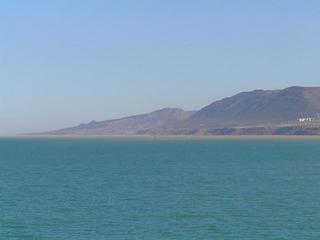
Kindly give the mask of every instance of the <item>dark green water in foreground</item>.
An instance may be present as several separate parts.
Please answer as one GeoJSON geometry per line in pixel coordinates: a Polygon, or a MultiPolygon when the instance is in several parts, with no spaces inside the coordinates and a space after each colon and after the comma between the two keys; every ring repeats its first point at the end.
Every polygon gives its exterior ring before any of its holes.
{"type": "Polygon", "coordinates": [[[91,239],[132,240],[160,240],[175,239],[179,240],[218,239],[320,239],[320,141],[310,140],[186,140],[174,141],[66,139],[1,139],[0,147],[0,239],[65,239],[86,240],[91,239]]]}

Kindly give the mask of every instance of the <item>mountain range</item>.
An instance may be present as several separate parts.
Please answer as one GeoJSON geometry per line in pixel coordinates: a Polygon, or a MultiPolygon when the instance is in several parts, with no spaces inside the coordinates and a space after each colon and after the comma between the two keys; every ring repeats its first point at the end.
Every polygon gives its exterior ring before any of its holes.
{"type": "Polygon", "coordinates": [[[166,108],[149,113],[118,119],[102,121],[93,121],[73,127],[41,133],[36,133],[36,135],[275,135],[320,135],[320,87],[298,87],[294,86],[280,90],[256,90],[248,92],[243,92],[214,102],[197,111],[187,111],[177,108],[166,108]],[[301,118],[304,123],[301,123],[297,120],[301,118]]]}

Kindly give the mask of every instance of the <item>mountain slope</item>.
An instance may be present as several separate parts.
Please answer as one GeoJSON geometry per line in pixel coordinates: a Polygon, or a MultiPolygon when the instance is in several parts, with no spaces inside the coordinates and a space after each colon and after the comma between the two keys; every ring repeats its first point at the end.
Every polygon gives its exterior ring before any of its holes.
{"type": "Polygon", "coordinates": [[[197,128],[198,127],[227,126],[232,126],[252,124],[269,123],[273,124],[294,121],[301,117],[313,117],[319,113],[320,113],[320,87],[292,87],[281,90],[257,90],[249,92],[244,92],[215,102],[205,107],[196,113],[187,120],[186,126],[197,128]]]}
{"type": "Polygon", "coordinates": [[[155,129],[164,127],[172,124],[176,124],[186,119],[191,116],[195,112],[189,111],[185,111],[181,109],[177,108],[165,108],[163,109],[146,114],[138,115],[119,119],[103,121],[93,121],[87,124],[81,124],[78,126],[44,133],[42,134],[57,135],[136,135],[143,134],[147,132],[151,129],[155,129]]]}
{"type": "Polygon", "coordinates": [[[113,120],[101,121],[94,121],[74,127],[34,135],[145,135],[254,135],[274,134],[287,135],[320,135],[320,87],[291,87],[281,90],[256,90],[249,92],[243,92],[227,98],[214,102],[207,106],[196,112],[190,112],[175,108],[167,108],[145,114],[113,120]],[[299,124],[297,118],[312,118],[312,123],[299,124]]]}

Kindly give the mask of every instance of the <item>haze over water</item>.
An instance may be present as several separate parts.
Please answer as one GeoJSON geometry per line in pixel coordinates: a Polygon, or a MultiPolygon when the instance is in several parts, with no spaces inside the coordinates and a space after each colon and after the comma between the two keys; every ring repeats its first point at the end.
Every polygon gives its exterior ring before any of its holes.
{"type": "Polygon", "coordinates": [[[319,209],[320,191],[320,141],[300,139],[290,140],[202,140],[141,140],[81,139],[0,139],[0,239],[111,239],[115,240],[136,239],[156,240],[233,239],[320,239],[320,213],[319,209]]]}

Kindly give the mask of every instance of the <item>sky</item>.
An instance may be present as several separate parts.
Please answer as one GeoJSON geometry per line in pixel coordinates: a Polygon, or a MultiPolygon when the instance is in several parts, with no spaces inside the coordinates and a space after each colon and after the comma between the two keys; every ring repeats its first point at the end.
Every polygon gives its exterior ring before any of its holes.
{"type": "Polygon", "coordinates": [[[295,85],[304,86],[320,86],[320,0],[270,0],[266,1],[248,0],[119,0],[0,0],[0,135],[51,130],[75,125],[93,120],[104,120],[152,111],[166,107],[179,107],[188,110],[199,109],[218,99],[243,91],[258,89],[277,89],[295,85]]]}

